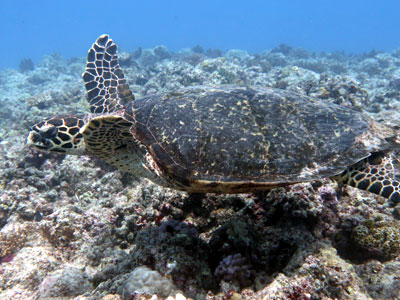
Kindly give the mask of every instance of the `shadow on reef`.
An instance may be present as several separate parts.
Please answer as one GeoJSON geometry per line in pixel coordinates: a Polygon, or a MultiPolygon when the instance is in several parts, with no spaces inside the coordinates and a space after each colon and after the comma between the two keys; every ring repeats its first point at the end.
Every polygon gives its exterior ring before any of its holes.
{"type": "Polygon", "coordinates": [[[63,159],[64,159],[66,155],[57,153],[40,151],[33,149],[29,149],[29,151],[27,155],[18,163],[18,167],[21,168],[25,168],[34,167],[38,169],[40,169],[47,160],[51,159],[55,161],[57,162],[55,163],[61,163],[63,159]]]}
{"type": "Polygon", "coordinates": [[[186,196],[181,199],[170,199],[160,205],[159,210],[164,215],[175,215],[176,219],[163,220],[163,216],[150,216],[157,225],[141,225],[127,212],[120,212],[116,222],[116,227],[113,231],[114,239],[123,248],[129,248],[129,254],[117,264],[114,263],[106,266],[94,276],[93,282],[98,290],[118,291],[118,276],[123,277],[139,266],[146,266],[171,279],[178,289],[182,290],[188,295],[194,297],[199,290],[218,293],[228,285],[233,289],[242,289],[251,286],[255,291],[270,282],[276,274],[283,272],[299,247],[305,248],[313,239],[305,229],[308,225],[300,218],[289,220],[282,209],[276,208],[268,217],[262,216],[260,206],[269,207],[276,205],[274,197],[266,193],[259,195],[237,196],[198,195],[200,194],[186,196]]]}

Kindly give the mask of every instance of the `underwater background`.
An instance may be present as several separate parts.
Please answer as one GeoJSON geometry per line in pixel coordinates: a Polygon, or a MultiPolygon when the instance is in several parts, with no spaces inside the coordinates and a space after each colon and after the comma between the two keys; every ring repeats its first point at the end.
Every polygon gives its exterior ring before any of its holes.
{"type": "Polygon", "coordinates": [[[400,1],[96,1],[0,1],[0,22],[2,37],[0,68],[0,300],[137,300],[150,299],[243,300],[380,299],[389,300],[400,299],[400,204],[349,186],[339,186],[329,178],[274,189],[266,193],[229,195],[193,195],[160,187],[149,181],[120,171],[94,157],[42,152],[26,145],[26,137],[32,125],[50,116],[90,112],[81,75],[85,70],[87,52],[99,35],[107,32],[118,45],[119,61],[130,88],[136,98],[156,93],[166,93],[192,85],[227,84],[277,88],[316,98],[320,101],[353,109],[389,127],[400,128],[400,1]]]}
{"type": "Polygon", "coordinates": [[[57,52],[65,57],[80,56],[87,51],[87,41],[104,33],[110,34],[126,51],[132,51],[139,46],[147,48],[162,44],[174,51],[197,45],[207,48],[218,48],[225,51],[234,48],[241,49],[254,53],[275,47],[282,43],[297,47],[302,47],[310,51],[344,51],[348,53],[357,53],[368,52],[373,49],[389,51],[399,47],[400,25],[400,2],[393,0],[380,1],[368,0],[340,1],[296,0],[268,1],[254,0],[245,2],[237,0],[227,1],[220,0],[190,1],[175,0],[167,1],[156,0],[146,1],[57,1],[45,0],[31,1],[27,0],[13,1],[0,0],[0,23],[3,45],[0,49],[0,68],[9,67],[16,67],[22,58],[31,58],[36,64],[43,55],[57,52]]]}

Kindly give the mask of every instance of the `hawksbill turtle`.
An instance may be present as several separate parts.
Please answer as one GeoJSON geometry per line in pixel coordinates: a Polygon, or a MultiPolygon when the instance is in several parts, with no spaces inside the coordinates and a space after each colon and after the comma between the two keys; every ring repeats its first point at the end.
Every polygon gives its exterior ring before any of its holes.
{"type": "Polygon", "coordinates": [[[91,110],[90,114],[56,116],[33,125],[27,139],[27,143],[39,149],[77,155],[85,154],[99,157],[109,164],[122,170],[148,179],[162,186],[192,193],[241,193],[259,191],[330,176],[341,184],[347,184],[382,196],[396,202],[400,201],[397,151],[399,147],[397,130],[376,122],[360,112],[289,91],[266,87],[223,85],[191,86],[167,93],[149,95],[136,99],[130,90],[118,61],[117,46],[108,35],[102,35],[95,42],[88,52],[86,68],[83,77],[91,110]]]}

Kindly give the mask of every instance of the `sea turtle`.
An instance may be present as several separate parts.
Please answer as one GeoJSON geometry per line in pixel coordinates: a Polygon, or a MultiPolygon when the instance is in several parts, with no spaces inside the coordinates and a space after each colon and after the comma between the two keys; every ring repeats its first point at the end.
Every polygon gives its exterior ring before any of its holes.
{"type": "Polygon", "coordinates": [[[88,52],[86,70],[83,77],[91,110],[90,114],[57,116],[38,123],[32,127],[26,142],[40,149],[78,155],[83,154],[93,155],[120,169],[149,179],[162,186],[195,193],[240,193],[258,191],[331,176],[341,183],[348,184],[390,199],[396,202],[400,201],[397,152],[399,145],[396,130],[373,121],[365,115],[349,108],[325,102],[300,94],[275,88],[225,85],[192,86],[168,93],[148,95],[135,100],[118,62],[117,46],[108,35],[101,35],[88,52]]]}

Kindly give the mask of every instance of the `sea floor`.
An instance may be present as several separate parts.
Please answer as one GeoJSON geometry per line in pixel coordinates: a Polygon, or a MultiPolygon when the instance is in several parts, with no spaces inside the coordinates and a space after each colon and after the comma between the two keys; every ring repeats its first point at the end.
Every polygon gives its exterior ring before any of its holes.
{"type": "MultiPolygon", "coordinates": [[[[85,58],[66,59],[55,54],[44,57],[35,67],[26,59],[17,70],[2,70],[0,76],[0,300],[37,299],[109,300],[114,299],[197,299],[221,300],[237,299],[325,299],[400,299],[400,206],[375,195],[348,187],[339,187],[329,178],[256,194],[234,195],[192,195],[167,189],[115,169],[94,158],[39,152],[24,145],[29,126],[51,115],[89,111],[81,76],[85,66],[85,58]]],[[[204,50],[199,46],[172,54],[163,45],[152,49],[139,49],[133,53],[121,52],[121,65],[136,98],[151,93],[164,92],[191,85],[208,84],[231,84],[276,87],[298,92],[363,111],[380,122],[393,126],[400,126],[400,49],[390,53],[372,52],[361,55],[347,55],[343,53],[311,53],[303,49],[282,45],[275,49],[256,54],[234,49],[224,53],[217,49],[204,50]]]]}

